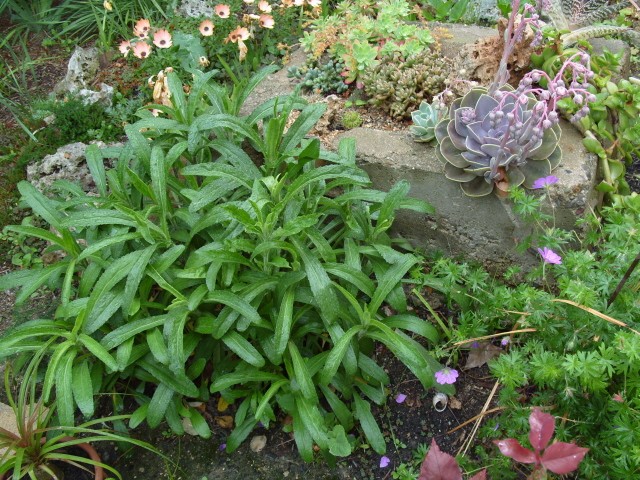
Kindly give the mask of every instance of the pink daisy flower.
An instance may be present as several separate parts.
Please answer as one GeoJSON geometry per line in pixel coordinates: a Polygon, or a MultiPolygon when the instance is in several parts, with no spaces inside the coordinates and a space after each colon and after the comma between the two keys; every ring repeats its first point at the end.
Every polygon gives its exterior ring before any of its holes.
{"type": "Polygon", "coordinates": [[[126,40],[125,40],[121,42],[119,46],[119,50],[123,55],[125,57],[128,55],[132,48],[130,41],[126,40]]]}
{"type": "Polygon", "coordinates": [[[172,46],[172,37],[170,33],[166,30],[162,29],[155,32],[153,38],[153,43],[159,48],[168,48],[172,46]]]}
{"type": "Polygon", "coordinates": [[[259,23],[261,27],[269,29],[273,28],[275,23],[273,17],[270,15],[264,14],[259,16],[259,23]]]}
{"type": "Polygon", "coordinates": [[[135,25],[133,31],[134,35],[139,38],[144,39],[148,37],[150,30],[150,21],[147,19],[139,19],[135,25]]]}
{"type": "Polygon", "coordinates": [[[213,34],[214,26],[213,22],[211,20],[207,19],[207,20],[202,21],[199,27],[199,29],[200,33],[204,36],[210,36],[213,34]]]}
{"type": "Polygon", "coordinates": [[[250,35],[248,29],[244,27],[237,27],[235,30],[231,31],[228,37],[227,36],[227,41],[231,41],[231,42],[235,43],[239,41],[243,41],[248,39],[250,35]]]}
{"type": "Polygon", "coordinates": [[[272,9],[270,4],[265,0],[260,0],[258,4],[258,8],[261,12],[266,13],[270,13],[272,9]]]}
{"type": "Polygon", "coordinates": [[[151,46],[149,45],[145,42],[137,42],[133,48],[133,55],[137,57],[142,59],[146,58],[150,55],[151,51],[151,46]]]}
{"type": "Polygon", "coordinates": [[[224,18],[229,18],[230,14],[230,7],[224,4],[220,4],[215,6],[215,13],[221,18],[226,19],[224,18]]]}

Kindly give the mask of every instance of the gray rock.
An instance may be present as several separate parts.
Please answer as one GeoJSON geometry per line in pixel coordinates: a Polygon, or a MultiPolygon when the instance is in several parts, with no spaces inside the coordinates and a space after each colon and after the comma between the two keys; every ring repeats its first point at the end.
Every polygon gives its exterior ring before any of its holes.
{"type": "Polygon", "coordinates": [[[203,0],[182,0],[180,5],[176,11],[179,15],[187,17],[195,18],[202,17],[210,17],[214,14],[214,10],[209,1],[203,0]]]}
{"type": "Polygon", "coordinates": [[[100,68],[98,49],[94,47],[84,48],[77,46],[69,61],[68,68],[65,78],[58,83],[54,88],[54,94],[57,96],[63,96],[70,93],[75,95],[82,99],[87,104],[99,102],[106,106],[112,105],[113,88],[105,84],[101,84],[100,91],[94,91],[90,87],[100,68]]]}
{"type": "MultiPolygon", "coordinates": [[[[28,166],[27,169],[27,179],[39,190],[43,192],[48,191],[56,180],[67,180],[80,185],[85,192],[90,192],[95,191],[95,185],[91,176],[86,162],[85,153],[88,145],[81,142],[77,142],[59,148],[54,154],[48,155],[43,159],[28,166]]],[[[106,145],[100,141],[96,143],[101,147],[106,145]]]]}

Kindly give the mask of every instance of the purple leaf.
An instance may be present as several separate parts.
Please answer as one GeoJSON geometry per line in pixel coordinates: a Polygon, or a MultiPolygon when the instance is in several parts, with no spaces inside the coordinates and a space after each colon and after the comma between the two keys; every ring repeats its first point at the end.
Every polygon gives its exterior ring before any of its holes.
{"type": "Polygon", "coordinates": [[[487,478],[487,474],[486,469],[483,469],[483,470],[479,472],[475,475],[468,480],[486,480],[487,478]]]}
{"type": "Polygon", "coordinates": [[[440,450],[435,440],[436,439],[432,439],[431,446],[422,464],[418,480],[462,480],[462,472],[454,457],[440,450]]]}
{"type": "Polygon", "coordinates": [[[502,454],[519,462],[527,464],[528,463],[536,463],[536,456],[534,452],[524,447],[515,439],[506,439],[504,440],[498,440],[494,441],[500,450],[502,454]]]}
{"type": "Polygon", "coordinates": [[[535,451],[540,452],[548,445],[553,435],[555,428],[555,420],[553,416],[547,413],[543,413],[540,409],[535,407],[529,418],[530,427],[529,440],[535,451]]]}
{"type": "Polygon", "coordinates": [[[559,474],[566,474],[577,469],[579,464],[590,449],[577,446],[578,445],[572,443],[557,442],[547,447],[542,456],[541,462],[544,467],[554,473],[559,474]]]}

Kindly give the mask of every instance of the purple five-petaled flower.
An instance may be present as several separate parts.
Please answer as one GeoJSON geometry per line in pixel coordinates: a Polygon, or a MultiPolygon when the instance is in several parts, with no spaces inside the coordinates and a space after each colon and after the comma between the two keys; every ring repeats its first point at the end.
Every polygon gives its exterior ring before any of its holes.
{"type": "Polygon", "coordinates": [[[557,183],[559,179],[555,176],[551,175],[550,176],[538,178],[539,179],[535,180],[532,186],[532,189],[540,189],[545,188],[553,184],[557,183]]]}
{"type": "Polygon", "coordinates": [[[447,367],[442,370],[435,372],[436,381],[440,384],[451,384],[455,383],[456,379],[457,379],[459,374],[457,370],[453,369],[447,367]]]}
{"type": "Polygon", "coordinates": [[[536,249],[543,259],[544,263],[551,264],[562,264],[562,258],[552,250],[546,247],[536,249]]]}

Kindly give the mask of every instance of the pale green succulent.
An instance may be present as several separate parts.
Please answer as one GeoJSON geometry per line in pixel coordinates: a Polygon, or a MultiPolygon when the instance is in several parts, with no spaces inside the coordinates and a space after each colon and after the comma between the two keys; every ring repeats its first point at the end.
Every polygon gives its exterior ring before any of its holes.
{"type": "Polygon", "coordinates": [[[414,125],[410,126],[410,133],[415,142],[427,143],[432,141],[436,138],[435,133],[435,126],[446,114],[446,109],[439,108],[435,102],[434,105],[422,100],[419,109],[411,113],[412,120],[414,125]]]}

